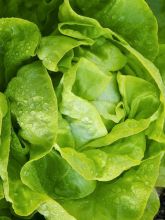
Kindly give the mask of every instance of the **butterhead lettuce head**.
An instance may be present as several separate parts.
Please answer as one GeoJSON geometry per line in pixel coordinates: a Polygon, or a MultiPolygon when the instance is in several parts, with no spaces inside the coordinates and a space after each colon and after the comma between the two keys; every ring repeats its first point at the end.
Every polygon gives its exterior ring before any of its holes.
{"type": "Polygon", "coordinates": [[[159,198],[157,192],[157,187],[165,187],[165,134],[164,130],[165,110],[164,60],[165,52],[162,18],[164,14],[162,1],[155,3],[151,1],[137,0],[132,1],[124,0],[109,1],[61,0],[26,1],[10,0],[5,4],[1,0],[0,25],[0,148],[0,220],[22,219],[77,220],[153,220],[159,209],[159,198]],[[158,9],[157,3],[163,8],[158,9]]]}

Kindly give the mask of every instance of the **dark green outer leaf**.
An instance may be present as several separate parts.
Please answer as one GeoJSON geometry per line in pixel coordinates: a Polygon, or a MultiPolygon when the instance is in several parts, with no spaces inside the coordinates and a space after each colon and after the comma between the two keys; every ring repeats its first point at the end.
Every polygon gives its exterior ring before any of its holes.
{"type": "Polygon", "coordinates": [[[122,36],[132,46],[139,51],[146,57],[152,60],[156,57],[158,50],[158,46],[157,29],[158,29],[156,20],[147,4],[146,4],[144,0],[135,0],[131,1],[125,0],[112,0],[108,1],[94,0],[86,2],[86,0],[71,0],[71,3],[79,13],[87,16],[96,18],[103,26],[111,29],[122,36]]]}
{"type": "Polygon", "coordinates": [[[35,56],[35,51],[38,45],[40,38],[40,33],[38,27],[34,24],[28,21],[16,18],[3,18],[1,19],[0,20],[0,90],[4,90],[5,89],[7,84],[13,76],[15,76],[18,69],[22,64],[23,62],[28,60],[31,56],[35,56]]]}
{"type": "Polygon", "coordinates": [[[50,33],[57,27],[58,19],[58,10],[59,6],[62,2],[62,0],[22,0],[24,1],[16,0],[11,0],[3,1],[5,0],[0,0],[0,8],[3,8],[0,13],[0,17],[13,17],[22,18],[33,22],[37,24],[43,34],[46,35],[50,33]],[[31,12],[36,12],[34,13],[31,12]]]}
{"type": "Polygon", "coordinates": [[[159,27],[158,31],[159,39],[159,43],[164,44],[165,42],[165,21],[164,23],[165,19],[165,1],[163,0],[146,0],[146,1],[153,11],[157,19],[158,23],[158,27],[159,27]]]}
{"type": "Polygon", "coordinates": [[[164,84],[165,82],[165,44],[160,44],[159,47],[159,52],[157,58],[156,56],[155,65],[159,68],[164,84]]]}

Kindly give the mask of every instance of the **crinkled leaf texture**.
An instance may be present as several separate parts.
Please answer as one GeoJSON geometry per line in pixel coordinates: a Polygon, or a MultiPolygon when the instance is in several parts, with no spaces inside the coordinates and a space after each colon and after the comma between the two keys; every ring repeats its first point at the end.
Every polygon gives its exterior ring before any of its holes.
{"type": "MultiPolygon", "coordinates": [[[[156,187],[164,187],[165,167],[165,138],[164,127],[165,115],[164,56],[165,52],[163,43],[158,47],[157,21],[152,12],[144,0],[127,1],[123,0],[105,1],[63,0],[22,1],[10,0],[5,4],[0,0],[0,6],[5,9],[0,15],[5,17],[15,16],[25,18],[31,21],[15,18],[0,18],[0,136],[0,219],[28,219],[35,220],[42,217],[49,220],[152,220],[158,211],[159,203],[156,187]],[[37,13],[31,13],[35,7],[37,13]],[[52,35],[43,36],[48,33],[52,35]],[[154,60],[155,65],[150,61],[154,60]]],[[[159,40],[162,39],[162,30],[159,30],[159,40]]],[[[159,19],[159,28],[163,27],[159,19]]]]}

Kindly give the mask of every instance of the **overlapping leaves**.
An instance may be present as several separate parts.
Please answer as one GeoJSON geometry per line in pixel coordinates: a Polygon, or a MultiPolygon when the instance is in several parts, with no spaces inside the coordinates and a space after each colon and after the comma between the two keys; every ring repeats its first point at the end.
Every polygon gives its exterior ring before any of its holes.
{"type": "Polygon", "coordinates": [[[32,3],[24,1],[21,7],[25,10],[25,14],[18,13],[19,4],[15,1],[16,9],[14,13],[9,5],[14,5],[14,1],[10,1],[6,6],[6,16],[15,13],[20,17],[25,17],[37,23],[44,34],[52,30],[52,26],[48,31],[46,24],[52,23],[52,12],[58,11],[58,23],[50,36],[41,37],[39,30],[35,24],[21,19],[11,18],[0,20],[0,35],[1,63],[0,82],[1,90],[5,93],[0,93],[0,219],[18,219],[24,217],[31,219],[36,219],[35,211],[39,213],[49,220],[82,220],[86,219],[105,220],[147,220],[152,219],[158,210],[159,204],[155,186],[164,187],[164,163],[165,137],[164,130],[165,94],[163,65],[164,49],[162,45],[155,62],[161,73],[148,58],[153,60],[158,53],[158,41],[156,20],[148,6],[144,1],[109,1],[109,3],[98,1],[91,1],[86,4],[82,1],[71,1],[71,5],[81,14],[90,16],[88,17],[78,15],[71,7],[69,1],[65,0],[58,10],[59,1],[42,2],[36,9],[45,13],[44,24],[38,17],[29,15],[29,8],[34,7],[37,2],[32,3]],[[117,17],[117,13],[121,13],[121,17],[117,17]],[[94,19],[90,17],[94,12],[94,19]],[[132,11],[126,11],[131,7],[132,11]],[[131,22],[136,23],[133,27],[131,22]]]}

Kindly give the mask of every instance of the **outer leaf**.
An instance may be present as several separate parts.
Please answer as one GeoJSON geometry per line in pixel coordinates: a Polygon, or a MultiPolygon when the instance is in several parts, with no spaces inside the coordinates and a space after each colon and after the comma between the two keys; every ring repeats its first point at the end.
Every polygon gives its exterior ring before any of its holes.
{"type": "Polygon", "coordinates": [[[87,16],[96,18],[103,26],[111,29],[122,36],[124,38],[136,49],[142,53],[146,57],[152,60],[156,57],[158,51],[157,24],[156,20],[151,11],[144,0],[138,0],[130,1],[124,0],[106,1],[96,0],[98,1],[93,0],[87,3],[85,0],[71,0],[72,5],[79,9],[82,14],[87,16]]]}
{"type": "Polygon", "coordinates": [[[38,0],[26,0],[22,1],[18,0],[9,0],[6,2],[0,1],[2,10],[0,16],[3,17],[18,17],[23,18],[27,20],[29,20],[37,24],[44,35],[50,33],[57,27],[58,19],[58,10],[59,6],[62,2],[62,0],[53,0],[49,1],[45,0],[42,1],[38,0]],[[35,10],[35,14],[31,12],[35,10]]]}
{"type": "Polygon", "coordinates": [[[159,38],[159,42],[161,43],[165,43],[165,22],[164,24],[165,16],[165,4],[164,0],[156,0],[158,1],[152,0],[146,0],[146,1],[149,5],[153,11],[156,16],[158,23],[159,28],[158,30],[159,38]]]}
{"type": "Polygon", "coordinates": [[[29,59],[30,57],[35,55],[35,51],[38,45],[40,38],[40,34],[38,29],[36,25],[30,22],[21,19],[15,18],[3,18],[1,19],[0,20],[0,46],[1,50],[0,59],[1,59],[0,66],[1,71],[0,76],[0,88],[1,90],[5,88],[6,88],[6,83],[8,83],[11,78],[16,75],[16,72],[23,62],[29,59]]]}
{"type": "Polygon", "coordinates": [[[46,70],[39,61],[25,66],[19,70],[16,78],[12,79],[8,86],[6,93],[10,101],[11,105],[11,109],[12,113],[16,119],[20,127],[19,135],[31,144],[36,146],[31,147],[31,156],[38,155],[49,151],[55,141],[57,134],[57,124],[58,120],[57,103],[55,93],[49,76],[46,70]]]}
{"type": "Polygon", "coordinates": [[[64,35],[70,36],[78,39],[86,41],[87,44],[92,45],[94,42],[93,38],[94,39],[95,39],[103,35],[103,31],[102,28],[98,22],[94,19],[88,18],[89,17],[84,17],[79,15],[75,12],[71,8],[68,0],[64,0],[64,3],[60,6],[59,11],[59,19],[61,23],[58,26],[59,31],[64,35]]]}
{"type": "Polygon", "coordinates": [[[73,199],[83,198],[93,192],[95,188],[95,181],[89,181],[85,179],[72,169],[66,161],[54,151],[52,151],[44,157],[36,161],[32,161],[26,164],[23,168],[21,172],[21,178],[24,184],[33,190],[42,194],[48,195],[50,197],[54,199],[58,198],[73,199]]]}
{"type": "Polygon", "coordinates": [[[153,189],[157,177],[159,172],[159,168],[161,157],[160,153],[159,155],[144,161],[139,167],[133,168],[127,172],[122,176],[114,181],[107,183],[100,183],[97,188],[93,194],[81,200],[61,201],[60,202],[64,207],[70,213],[78,219],[76,220],[86,220],[90,219],[101,220],[126,220],[130,219],[139,220],[142,216],[146,206],[148,200],[153,189]]]}
{"type": "Polygon", "coordinates": [[[159,209],[160,203],[158,195],[155,189],[151,194],[148,200],[147,205],[146,207],[143,215],[141,219],[140,217],[140,220],[153,220],[159,209]]]}

